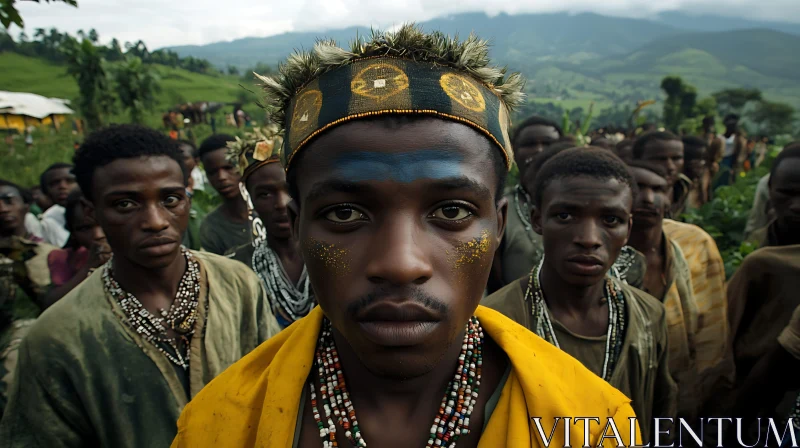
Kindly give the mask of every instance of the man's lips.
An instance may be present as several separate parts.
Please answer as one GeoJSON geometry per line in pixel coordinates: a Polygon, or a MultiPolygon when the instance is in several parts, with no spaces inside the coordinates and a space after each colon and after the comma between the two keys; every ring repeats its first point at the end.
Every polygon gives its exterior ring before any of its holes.
{"type": "Polygon", "coordinates": [[[367,307],[356,315],[356,319],[367,340],[378,345],[388,347],[407,347],[421,344],[435,331],[440,323],[439,317],[432,311],[414,302],[408,302],[398,303],[386,301],[382,301],[367,307]]]}
{"type": "Polygon", "coordinates": [[[634,215],[643,216],[655,216],[659,215],[659,214],[658,210],[654,209],[644,208],[637,208],[632,211],[634,215]]]}
{"type": "Polygon", "coordinates": [[[575,273],[579,275],[587,275],[592,276],[601,274],[605,270],[603,261],[599,257],[591,255],[575,255],[565,259],[575,273]]]}

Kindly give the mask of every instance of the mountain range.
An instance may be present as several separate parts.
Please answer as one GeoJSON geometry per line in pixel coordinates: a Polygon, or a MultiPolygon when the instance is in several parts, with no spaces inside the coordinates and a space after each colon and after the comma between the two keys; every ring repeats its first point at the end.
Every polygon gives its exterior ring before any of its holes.
{"type": "MultiPolygon", "coordinates": [[[[420,23],[427,30],[437,29],[449,34],[466,35],[473,31],[492,42],[492,58],[513,70],[520,71],[529,79],[528,91],[534,101],[557,103],[569,108],[595,103],[596,107],[630,104],[639,100],[660,98],[659,84],[664,75],[675,74],[697,87],[702,96],[727,87],[755,87],[761,89],[767,98],[789,102],[800,109],[800,59],[792,56],[800,44],[800,24],[756,21],[718,16],[695,16],[680,12],[663,13],[652,20],[612,17],[589,13],[574,14],[562,13],[487,16],[483,13],[467,13],[438,18],[420,23]]],[[[318,37],[332,38],[343,45],[355,36],[370,33],[369,27],[352,27],[343,29],[312,32],[292,32],[264,38],[248,38],[199,46],[171,47],[180,55],[204,58],[223,68],[230,66],[246,69],[261,63],[274,65],[298,48],[311,48],[318,37]]]]}

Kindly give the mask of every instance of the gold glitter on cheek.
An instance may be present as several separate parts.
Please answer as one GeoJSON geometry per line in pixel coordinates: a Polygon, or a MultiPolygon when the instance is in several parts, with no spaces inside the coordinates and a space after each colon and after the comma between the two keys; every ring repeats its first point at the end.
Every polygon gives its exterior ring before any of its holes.
{"type": "Polygon", "coordinates": [[[322,263],[324,267],[338,274],[346,273],[350,271],[348,254],[348,250],[336,247],[336,245],[317,240],[313,238],[308,238],[307,245],[313,258],[322,263]]]}
{"type": "Polygon", "coordinates": [[[450,257],[452,261],[454,270],[459,270],[469,265],[478,264],[483,264],[489,252],[490,246],[490,232],[484,229],[481,233],[480,237],[458,244],[454,249],[454,254],[450,257]]]}

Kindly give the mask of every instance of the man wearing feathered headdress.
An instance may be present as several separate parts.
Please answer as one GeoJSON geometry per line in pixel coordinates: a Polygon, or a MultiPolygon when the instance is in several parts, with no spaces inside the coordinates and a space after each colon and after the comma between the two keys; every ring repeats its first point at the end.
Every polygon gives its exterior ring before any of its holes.
{"type": "Polygon", "coordinates": [[[251,216],[254,241],[236,249],[231,257],[250,266],[258,275],[264,285],[271,303],[272,310],[283,328],[308,314],[314,304],[313,292],[304,262],[300,253],[297,239],[292,234],[288,211],[290,199],[285,172],[280,163],[280,151],[284,139],[279,135],[277,126],[271,125],[264,128],[257,128],[243,139],[228,143],[228,160],[241,171],[241,183],[246,189],[242,191],[249,208],[257,214],[251,216]]]}
{"type": "Polygon", "coordinates": [[[545,447],[539,427],[552,436],[553,446],[565,446],[565,431],[577,443],[599,444],[607,419],[613,418],[627,446],[631,433],[638,433],[629,400],[562,352],[500,314],[479,305],[496,250],[504,232],[508,204],[503,198],[504,181],[511,159],[508,110],[523,101],[523,79],[489,65],[487,43],[473,35],[462,41],[407,25],[392,33],[376,33],[345,50],[330,42],[319,42],[312,51],[292,55],[274,78],[262,77],[268,104],[278,108],[273,117],[285,130],[283,161],[293,202],[290,206],[293,226],[319,306],[243,359],[198,395],[182,414],[175,447],[231,446],[300,447],[368,446],[391,447],[545,447]],[[604,423],[587,426],[556,420],[561,416],[596,416],[604,423]]]}

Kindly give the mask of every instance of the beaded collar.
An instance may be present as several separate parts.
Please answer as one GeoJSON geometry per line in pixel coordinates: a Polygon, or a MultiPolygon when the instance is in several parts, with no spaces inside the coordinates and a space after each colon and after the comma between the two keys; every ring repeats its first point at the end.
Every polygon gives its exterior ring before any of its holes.
{"type": "MultiPolygon", "coordinates": [[[[626,331],[626,308],[624,295],[615,281],[608,276],[605,281],[605,299],[608,303],[609,316],[602,376],[604,380],[609,381],[619,360],[626,331]]],[[[543,265],[544,259],[542,259],[537,267],[532,270],[530,275],[527,289],[525,295],[525,301],[531,300],[531,311],[533,318],[534,330],[536,334],[557,347],[561,348],[556,336],[544,297],[540,282],[541,269],[543,265]]]]}
{"type": "Polygon", "coordinates": [[[106,263],[103,269],[104,290],[118,302],[125,316],[124,320],[131,328],[145,340],[150,343],[161,353],[174,364],[181,367],[185,370],[189,368],[190,354],[190,339],[194,332],[194,326],[197,319],[197,309],[200,293],[199,264],[190,251],[182,247],[181,251],[187,262],[186,270],[179,284],[177,294],[169,310],[159,309],[160,316],[156,316],[149,312],[135,296],[123,290],[114,278],[112,270],[113,259],[106,263]],[[175,337],[169,336],[169,330],[175,333],[175,337]],[[171,348],[174,354],[165,348],[164,344],[171,348]]]}
{"type": "Polygon", "coordinates": [[[297,285],[293,284],[285,270],[278,256],[268,245],[266,241],[262,241],[255,246],[252,260],[253,268],[265,286],[269,295],[270,300],[274,301],[273,308],[283,312],[287,316],[291,323],[307,315],[314,305],[314,298],[305,264],[297,285]]]}
{"type": "MultiPolygon", "coordinates": [[[[482,362],[482,351],[484,336],[482,328],[477,318],[473,316],[467,323],[462,348],[454,378],[449,384],[430,431],[426,448],[445,446],[454,448],[459,437],[470,433],[469,422],[477,398],[481,380],[482,362]]],[[[332,326],[326,317],[323,321],[316,349],[314,365],[317,369],[324,416],[319,411],[314,378],[309,382],[313,415],[325,448],[337,447],[335,418],[339,426],[345,430],[344,435],[353,447],[366,447],[367,444],[361,433],[353,405],[350,399],[332,332],[332,326]]]]}

